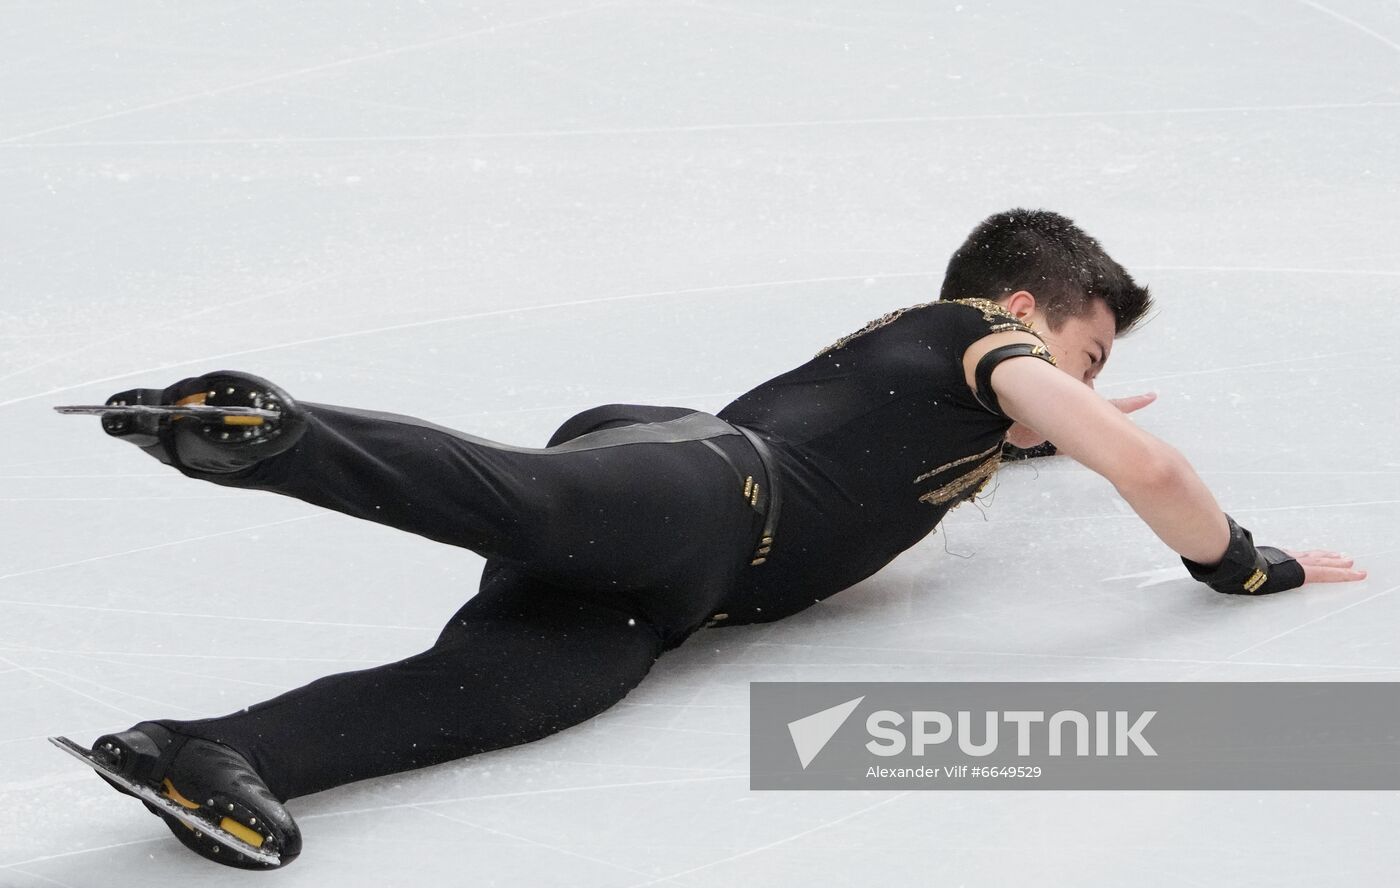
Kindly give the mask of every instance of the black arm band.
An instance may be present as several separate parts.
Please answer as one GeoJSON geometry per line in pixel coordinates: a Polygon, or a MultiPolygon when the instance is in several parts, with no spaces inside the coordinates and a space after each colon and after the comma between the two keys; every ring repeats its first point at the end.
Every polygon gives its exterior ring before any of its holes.
{"type": "Polygon", "coordinates": [[[1032,356],[1041,358],[1054,365],[1054,361],[1047,347],[1041,344],[1018,342],[990,349],[979,361],[974,374],[976,386],[973,393],[978,402],[990,412],[1005,417],[990,381],[992,372],[996,365],[1008,358],[1019,356],[1032,356]]]}
{"type": "Polygon", "coordinates": [[[1053,456],[1057,455],[1058,451],[1056,445],[1048,440],[1040,444],[1027,448],[1016,447],[1008,442],[1004,443],[1001,458],[1005,462],[1053,456]]]}
{"type": "Polygon", "coordinates": [[[1209,567],[1182,557],[1182,561],[1193,578],[1205,583],[1218,592],[1230,594],[1264,595],[1302,586],[1305,572],[1298,562],[1286,553],[1274,547],[1255,547],[1251,532],[1240,526],[1226,513],[1227,524],[1230,530],[1229,544],[1220,565],[1209,567]]]}

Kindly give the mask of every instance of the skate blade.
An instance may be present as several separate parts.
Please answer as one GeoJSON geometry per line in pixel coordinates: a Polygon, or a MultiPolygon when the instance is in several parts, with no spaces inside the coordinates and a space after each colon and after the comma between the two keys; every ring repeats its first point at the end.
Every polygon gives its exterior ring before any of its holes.
{"type": "MultiPolygon", "coordinates": [[[[260,848],[246,841],[223,827],[199,816],[170,798],[155,791],[144,785],[132,782],[97,759],[91,752],[65,737],[60,736],[47,738],[53,745],[82,761],[105,778],[118,784],[127,791],[191,828],[203,834],[219,844],[259,862],[274,866],[280,866],[280,855],[260,848]]],[[[240,829],[251,832],[248,828],[240,824],[234,824],[240,829]]]]}
{"type": "Polygon", "coordinates": [[[262,420],[283,418],[279,411],[262,408],[195,404],[180,405],[79,405],[53,406],[54,411],[66,415],[107,415],[111,414],[131,416],[146,415],[178,417],[182,416],[199,418],[208,421],[222,421],[226,424],[261,424],[262,420]]]}

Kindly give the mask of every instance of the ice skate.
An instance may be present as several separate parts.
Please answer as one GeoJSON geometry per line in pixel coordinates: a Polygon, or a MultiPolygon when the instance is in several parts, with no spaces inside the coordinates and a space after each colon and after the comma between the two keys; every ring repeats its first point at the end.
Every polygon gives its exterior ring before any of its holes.
{"type": "Polygon", "coordinates": [[[112,395],[104,406],[56,406],[61,414],[101,414],[103,430],[137,445],[163,463],[205,473],[229,473],[248,468],[260,460],[293,448],[305,430],[305,417],[296,402],[282,389],[261,377],[237,371],[219,371],[185,379],[164,389],[132,389],[112,395]]]}
{"type": "Polygon", "coordinates": [[[126,731],[99,737],[90,750],[85,750],[66,738],[51,738],[56,745],[86,762],[120,792],[140,798],[151,812],[161,817],[178,840],[195,853],[221,864],[246,869],[278,868],[291,862],[300,853],[301,837],[295,821],[243,757],[230,748],[214,742],[180,735],[155,722],[143,722],[126,731]]]}

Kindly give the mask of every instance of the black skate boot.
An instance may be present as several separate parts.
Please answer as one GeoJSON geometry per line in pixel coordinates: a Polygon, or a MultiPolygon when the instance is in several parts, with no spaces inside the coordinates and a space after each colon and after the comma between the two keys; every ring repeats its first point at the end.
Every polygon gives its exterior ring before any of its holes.
{"type": "Polygon", "coordinates": [[[156,722],[143,722],[124,732],[102,736],[93,744],[91,756],[100,764],[97,772],[122,794],[137,795],[117,782],[123,779],[151,791],[185,809],[183,820],[145,800],[147,808],[162,818],[178,840],[193,852],[221,864],[244,869],[271,869],[285,866],[300,854],[302,837],[294,820],[241,754],[216,742],[181,735],[156,722]],[[110,779],[103,770],[113,772],[110,779]]]}
{"type": "Polygon", "coordinates": [[[105,406],[223,407],[254,408],[265,415],[219,415],[213,411],[196,416],[114,412],[103,415],[102,424],[107,434],[129,440],[166,465],[207,473],[232,473],[249,467],[260,460],[292,449],[306,429],[305,413],[284,390],[259,377],[238,371],[218,371],[182,380],[164,389],[132,389],[112,395],[105,406]]]}

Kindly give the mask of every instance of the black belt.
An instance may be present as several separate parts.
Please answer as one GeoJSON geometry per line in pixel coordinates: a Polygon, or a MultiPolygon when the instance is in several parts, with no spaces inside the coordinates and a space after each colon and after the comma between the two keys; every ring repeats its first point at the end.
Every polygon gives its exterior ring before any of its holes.
{"type": "Polygon", "coordinates": [[[741,426],[733,425],[752,445],[762,466],[768,488],[768,493],[763,528],[758,545],[750,562],[753,567],[764,563],[773,545],[781,507],[781,485],[772,452],[765,441],[757,434],[741,426]]]}
{"type": "Polygon", "coordinates": [[[766,561],[774,542],[781,506],[781,486],[775,460],[769,446],[760,436],[746,428],[730,423],[708,414],[690,414],[703,424],[714,423],[728,431],[688,440],[698,440],[714,452],[729,465],[743,485],[742,494],[756,512],[764,517],[763,529],[749,564],[757,567],[766,561]],[[715,443],[715,438],[732,434],[743,435],[759,460],[764,478],[759,482],[743,471],[726,450],[715,443]],[[767,496],[763,497],[760,492],[766,487],[767,496]]]}

